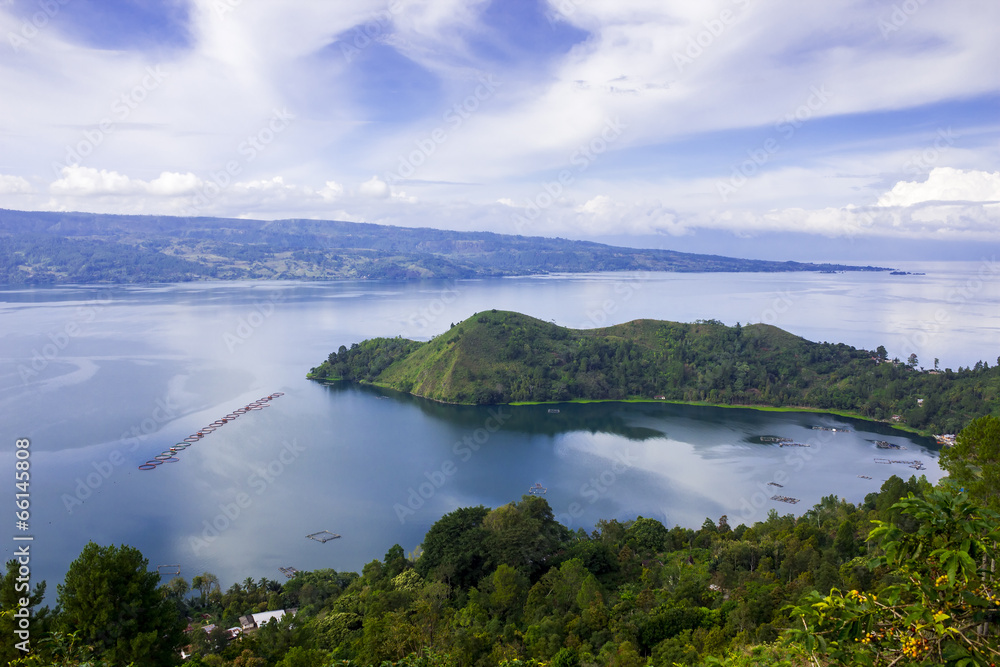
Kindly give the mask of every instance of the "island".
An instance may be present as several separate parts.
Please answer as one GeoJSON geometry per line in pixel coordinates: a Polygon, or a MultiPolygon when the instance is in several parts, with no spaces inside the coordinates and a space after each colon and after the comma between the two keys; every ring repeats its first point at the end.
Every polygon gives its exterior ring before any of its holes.
{"type": "Polygon", "coordinates": [[[341,347],[308,373],[308,378],[322,382],[347,381],[366,383],[438,401],[460,404],[506,404],[599,400],[632,401],[664,401],[771,409],[807,409],[884,422],[922,434],[955,433],[975,417],[1000,414],[1000,366],[981,362],[971,369],[919,370],[915,355],[905,363],[887,357],[884,346],[869,352],[842,343],[812,342],[766,323],[729,326],[715,320],[682,323],[643,319],[603,328],[575,330],[515,312],[492,310],[476,314],[426,342],[398,338],[375,338],[341,347]]]}

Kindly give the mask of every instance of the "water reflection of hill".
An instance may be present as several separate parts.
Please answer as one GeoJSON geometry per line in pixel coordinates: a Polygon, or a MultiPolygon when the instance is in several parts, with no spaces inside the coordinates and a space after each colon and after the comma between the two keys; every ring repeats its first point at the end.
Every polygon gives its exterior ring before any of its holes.
{"type": "MultiPolygon", "coordinates": [[[[326,386],[332,392],[358,392],[418,408],[426,415],[472,430],[483,427],[486,420],[493,415],[499,414],[504,417],[503,430],[520,432],[530,435],[554,436],[565,433],[585,431],[618,435],[638,442],[666,436],[663,431],[648,427],[629,425],[622,413],[622,403],[602,403],[512,406],[475,406],[446,404],[395,391],[364,385],[348,383],[335,383],[326,386]],[[549,409],[558,409],[559,413],[550,413],[549,409]]],[[[630,404],[629,408],[642,407],[642,404],[630,404]]],[[[661,409],[665,406],[648,406],[661,409]]]]}
{"type": "Polygon", "coordinates": [[[777,444],[760,442],[758,436],[780,436],[772,432],[775,420],[810,430],[813,426],[832,425],[842,428],[847,425],[856,432],[913,441],[933,451],[940,450],[934,439],[900,431],[886,424],[858,419],[805,412],[779,412],[748,409],[666,403],[629,403],[613,402],[571,403],[493,407],[446,404],[400,392],[366,385],[345,382],[326,385],[331,392],[352,391],[415,407],[427,415],[471,430],[482,427],[487,419],[499,409],[505,417],[504,430],[521,432],[530,435],[554,436],[571,432],[607,433],[622,436],[637,442],[668,436],[661,426],[666,419],[679,424],[687,422],[737,425],[751,434],[744,441],[754,444],[777,444]]]}

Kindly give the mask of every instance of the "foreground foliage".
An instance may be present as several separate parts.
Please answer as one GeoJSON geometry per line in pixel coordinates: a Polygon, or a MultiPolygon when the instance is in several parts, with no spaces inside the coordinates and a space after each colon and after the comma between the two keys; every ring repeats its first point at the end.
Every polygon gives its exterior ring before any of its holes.
{"type": "Polygon", "coordinates": [[[793,626],[789,636],[813,652],[845,665],[972,665],[988,667],[1000,657],[994,625],[999,618],[1000,595],[995,569],[1000,529],[999,515],[970,503],[964,495],[935,489],[923,499],[910,496],[893,505],[917,523],[916,530],[906,531],[895,522],[877,521],[868,539],[878,542],[882,554],[869,562],[870,567],[886,570],[887,576],[895,580],[877,593],[833,590],[826,597],[814,591],[792,612],[802,620],[802,629],[793,626]]]}
{"type": "MultiPolygon", "coordinates": [[[[986,667],[1000,657],[996,565],[1000,518],[946,480],[936,488],[923,479],[892,477],[858,506],[829,495],[798,518],[771,510],[763,520],[731,527],[729,517],[707,519],[699,529],[664,526],[653,518],[601,521],[591,533],[559,525],[545,499],[533,495],[497,508],[459,508],[438,520],[425,536],[422,552],[408,555],[398,544],[357,574],[326,569],[299,573],[286,582],[247,579],[224,590],[210,572],[151,588],[159,577],[135,549],[89,545],[71,567],[54,612],[36,611],[32,628],[32,654],[14,658],[10,664],[90,666],[176,664],[182,645],[194,656],[185,664],[215,667],[347,667],[354,665],[397,665],[409,667],[670,667],[682,665],[815,667],[821,665],[937,665],[986,667]],[[299,611],[230,642],[222,632],[246,613],[295,607],[299,611]]],[[[12,560],[0,584],[3,623],[12,620],[16,565],[12,560]]]]}

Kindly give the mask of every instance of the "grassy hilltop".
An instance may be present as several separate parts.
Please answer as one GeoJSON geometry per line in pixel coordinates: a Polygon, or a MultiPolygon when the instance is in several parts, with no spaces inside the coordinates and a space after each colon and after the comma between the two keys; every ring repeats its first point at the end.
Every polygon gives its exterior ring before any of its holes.
{"type": "Polygon", "coordinates": [[[981,363],[974,368],[928,373],[844,344],[815,343],[766,324],[729,327],[713,320],[688,324],[653,320],[639,320],[600,329],[573,330],[517,313],[496,310],[477,314],[427,342],[382,337],[338,349],[308,375],[315,380],[348,380],[369,383],[440,401],[468,404],[494,404],[539,401],[661,399],[727,405],[794,407],[839,411],[870,419],[891,420],[924,432],[955,432],[976,416],[1000,413],[1000,368],[981,363]]]}

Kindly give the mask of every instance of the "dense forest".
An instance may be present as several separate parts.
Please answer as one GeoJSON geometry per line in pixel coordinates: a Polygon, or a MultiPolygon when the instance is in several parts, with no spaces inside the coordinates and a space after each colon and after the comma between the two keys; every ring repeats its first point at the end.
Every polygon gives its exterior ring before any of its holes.
{"type": "Polygon", "coordinates": [[[1000,357],[994,367],[983,361],[971,368],[920,370],[916,356],[904,361],[888,359],[884,347],[870,352],[842,344],[811,342],[766,324],[728,327],[717,321],[702,321],[693,324],[640,320],[601,329],[573,330],[516,313],[492,311],[479,313],[428,342],[380,338],[341,347],[310,372],[310,378],[325,381],[340,379],[369,383],[452,403],[492,404],[540,401],[656,399],[729,405],[801,407],[835,411],[906,426],[924,433],[954,433],[973,418],[988,414],[1000,415],[1000,357]]]}
{"type": "MultiPolygon", "coordinates": [[[[191,654],[186,665],[220,667],[309,667],[394,664],[418,667],[627,667],[687,665],[946,665],[986,667],[1000,657],[997,629],[1000,600],[993,563],[1000,535],[996,485],[957,489],[977,479],[997,479],[1000,420],[986,416],[959,434],[959,445],[941,460],[951,475],[934,488],[924,479],[892,477],[857,506],[830,495],[798,518],[772,510],[765,521],[732,527],[726,516],[707,518],[700,528],[667,527],[652,518],[602,521],[591,531],[570,530],[556,522],[545,498],[529,495],[500,507],[461,507],[440,518],[425,535],[421,549],[408,555],[398,544],[354,574],[327,569],[297,573],[286,582],[247,579],[226,588],[210,573],[162,582],[135,548],[89,544],[70,566],[54,609],[34,609],[29,655],[13,646],[17,604],[17,562],[10,561],[0,584],[3,660],[10,665],[178,665],[182,646],[191,654]],[[224,632],[248,612],[298,610],[230,640],[224,632]]],[[[44,592],[44,583],[31,596],[36,606],[44,592]]]]}
{"type": "Polygon", "coordinates": [[[540,274],[558,272],[627,271],[752,271],[756,272],[889,270],[884,268],[741,259],[710,255],[617,247],[589,242],[477,232],[460,232],[335,221],[297,220],[265,221],[200,217],[136,216],[0,210],[0,284],[133,283],[250,279],[380,279],[465,278],[540,274]]]}

